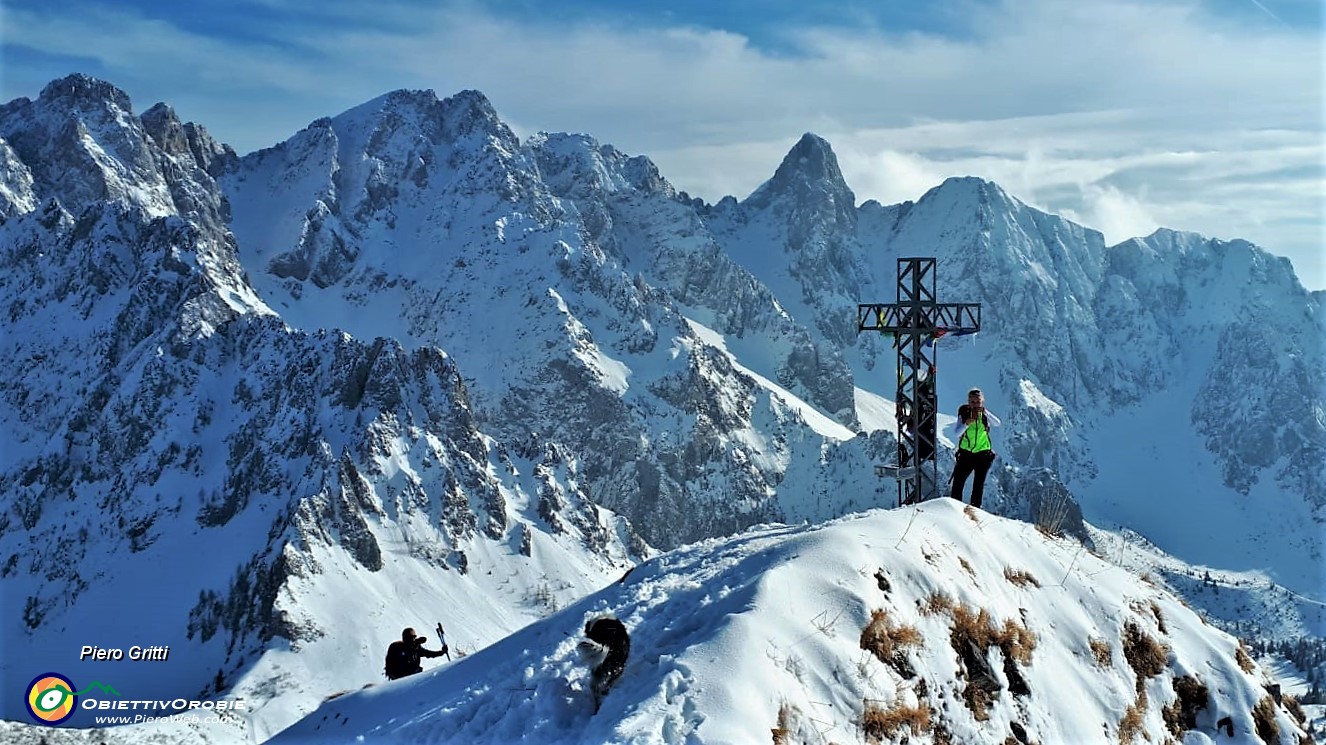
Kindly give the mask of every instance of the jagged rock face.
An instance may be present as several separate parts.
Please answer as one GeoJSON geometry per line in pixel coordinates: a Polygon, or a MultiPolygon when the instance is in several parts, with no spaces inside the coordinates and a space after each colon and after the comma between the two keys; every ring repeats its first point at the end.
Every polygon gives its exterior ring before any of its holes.
{"type": "Polygon", "coordinates": [[[834,411],[854,422],[850,373],[839,356],[786,316],[769,290],[720,253],[693,207],[680,199],[645,158],[630,158],[584,137],[540,136],[521,146],[477,93],[439,101],[430,93],[395,92],[334,118],[321,120],[282,146],[250,156],[221,180],[234,206],[234,226],[247,262],[266,268],[253,281],[289,322],[305,329],[328,321],[321,309],[340,306],[350,312],[335,322],[358,337],[387,336],[446,349],[466,372],[476,411],[485,429],[509,441],[536,431],[575,452],[594,499],[631,519],[653,545],[668,546],[784,516],[775,494],[785,466],[763,454],[778,447],[751,419],[782,403],[764,396],[721,354],[710,353],[682,316],[683,310],[727,333],[739,329],[749,343],[783,349],[764,373],[792,389],[827,391],[834,411]]]}
{"type": "Polygon", "coordinates": [[[869,279],[861,261],[861,251],[855,239],[856,221],[855,196],[845,182],[829,143],[807,132],[790,151],[773,176],[742,203],[743,222],[763,222],[753,214],[764,213],[766,250],[776,255],[779,248],[787,257],[788,277],[798,283],[801,294],[796,300],[814,310],[820,332],[829,340],[846,347],[855,341],[855,305],[869,288],[869,279]]]}
{"type": "Polygon", "coordinates": [[[1123,244],[1112,251],[1112,268],[1123,291],[1136,297],[1141,323],[1161,330],[1162,338],[1189,340],[1184,353],[1176,352],[1156,367],[1172,376],[1197,371],[1202,379],[1191,405],[1191,424],[1204,436],[1207,448],[1219,458],[1226,485],[1242,493],[1268,474],[1282,487],[1321,508],[1326,480],[1326,441],[1321,420],[1311,414],[1326,387],[1326,340],[1319,302],[1299,285],[1288,264],[1243,241],[1223,242],[1171,231],[1160,231],[1148,237],[1123,244]]]}
{"type": "MultiPolygon", "coordinates": [[[[749,345],[762,347],[778,358],[770,371],[782,385],[849,424],[856,424],[851,371],[834,346],[816,341],[804,324],[791,317],[769,287],[729,255],[712,225],[722,224],[726,213],[722,207],[712,210],[680,198],[645,157],[630,158],[585,136],[540,135],[527,143],[552,194],[573,204],[590,237],[648,283],[666,289],[677,303],[705,320],[714,330],[749,345]]],[[[785,178],[789,192],[815,191],[813,177],[794,168],[785,178]]],[[[838,168],[831,152],[812,149],[820,168],[838,168]]],[[[832,208],[851,203],[851,193],[844,185],[836,203],[829,199],[832,208]]],[[[836,216],[845,225],[852,223],[849,217],[836,216]]],[[[815,266],[814,257],[807,257],[805,264],[815,266]]]]}
{"type": "Polygon", "coordinates": [[[1016,359],[1046,395],[1073,410],[1107,390],[1111,380],[1098,369],[1102,356],[1091,305],[1103,272],[1105,252],[1101,234],[1018,203],[996,185],[974,178],[953,178],[932,190],[900,214],[881,246],[887,256],[936,256],[938,301],[982,303],[982,336],[1003,349],[997,351],[1016,359]]]}
{"type": "Polygon", "coordinates": [[[0,139],[0,220],[6,220],[17,215],[33,211],[36,207],[36,197],[33,191],[33,178],[30,171],[6,141],[0,139]]]}
{"type": "Polygon", "coordinates": [[[1075,469],[1092,468],[1090,455],[1076,436],[1074,423],[1066,410],[1048,398],[1030,380],[1022,379],[1018,383],[1000,439],[1005,443],[1000,452],[1012,463],[1037,469],[1047,469],[1053,473],[1070,473],[1075,469]]]}
{"type": "Polygon", "coordinates": [[[0,382],[0,418],[8,435],[0,468],[4,510],[0,515],[0,581],[21,607],[21,624],[5,625],[5,647],[39,653],[66,635],[50,632],[79,619],[83,606],[138,621],[134,632],[194,649],[196,679],[138,683],[200,690],[219,668],[235,681],[275,637],[304,644],[325,635],[325,623],[290,598],[334,594],[345,574],[325,572],[327,556],[392,583],[403,557],[453,577],[464,576],[474,550],[504,562],[508,543],[519,543],[525,558],[538,550],[561,552],[605,574],[650,550],[626,525],[591,502],[574,456],[547,440],[524,432],[514,452],[481,432],[457,363],[434,346],[405,347],[393,340],[359,341],[341,332],[292,330],[262,302],[245,279],[222,193],[207,168],[223,172],[230,152],[159,105],[138,120],[121,92],[78,76],[51,84],[36,103],[20,99],[0,110],[0,193],[6,196],[0,222],[0,308],[4,309],[0,354],[12,372],[0,382]]]}
{"type": "MultiPolygon", "coordinates": [[[[1000,431],[1001,453],[1012,465],[1051,469],[1067,478],[1098,478],[1093,447],[1110,447],[1085,441],[1083,434],[1118,410],[1140,405],[1160,394],[1190,396],[1191,422],[1218,460],[1228,486],[1242,492],[1268,475],[1282,488],[1320,507],[1325,427],[1311,412],[1326,388],[1320,300],[1298,286],[1286,263],[1245,242],[1210,241],[1195,235],[1165,231],[1106,249],[1098,233],[1025,206],[988,181],[950,178],[914,203],[885,207],[869,202],[858,210],[856,264],[875,277],[872,300],[890,302],[895,257],[935,256],[939,302],[980,302],[983,308],[981,367],[996,370],[1010,426],[1000,431]]],[[[892,355],[871,335],[840,349],[860,371],[892,355]]],[[[945,368],[943,377],[973,373],[971,356],[960,356],[960,368],[945,368]]],[[[774,179],[757,194],[773,190],[774,179]]]]}
{"type": "Polygon", "coordinates": [[[134,115],[128,97],[107,83],[77,75],[50,83],[35,102],[20,98],[0,108],[0,136],[28,168],[38,191],[50,190],[73,215],[102,201],[137,207],[153,217],[178,214],[217,229],[228,219],[220,195],[207,172],[210,164],[234,153],[216,144],[201,127],[181,125],[170,109],[159,104],[140,117],[134,115]]]}

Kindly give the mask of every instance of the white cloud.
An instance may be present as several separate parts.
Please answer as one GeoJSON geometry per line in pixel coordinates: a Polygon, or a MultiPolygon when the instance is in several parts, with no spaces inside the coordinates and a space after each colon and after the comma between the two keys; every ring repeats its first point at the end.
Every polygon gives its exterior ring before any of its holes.
{"type": "Polygon", "coordinates": [[[858,196],[889,202],[917,196],[950,174],[992,178],[1029,203],[1097,221],[1107,234],[1156,221],[1171,227],[1256,240],[1274,251],[1306,256],[1298,264],[1306,285],[1326,288],[1326,270],[1304,273],[1312,252],[1321,253],[1323,221],[1323,40],[1318,30],[1229,22],[1208,14],[1196,0],[1071,2],[1057,0],[1009,0],[965,7],[966,26],[950,37],[871,28],[790,28],[776,54],[735,33],[691,27],[627,27],[616,23],[496,17],[477,4],[447,4],[427,10],[384,3],[335,5],[337,14],[371,13],[392,23],[349,23],[313,35],[300,28],[274,26],[264,31],[288,46],[206,37],[110,8],[75,14],[8,10],[8,37],[43,51],[94,57],[129,93],[168,101],[244,151],[282,139],[306,123],[399,87],[434,88],[443,96],[464,88],[482,89],[517,130],[585,131],[628,152],[649,154],[678,187],[707,198],[747,194],[769,175],[804,130],[830,139],[858,196]]]}
{"type": "Polygon", "coordinates": [[[1084,187],[1082,195],[1087,211],[1082,219],[1083,223],[1099,230],[1104,234],[1107,244],[1117,243],[1131,237],[1147,235],[1162,226],[1149,212],[1142,199],[1124,193],[1112,186],[1089,184],[1084,187]]]}

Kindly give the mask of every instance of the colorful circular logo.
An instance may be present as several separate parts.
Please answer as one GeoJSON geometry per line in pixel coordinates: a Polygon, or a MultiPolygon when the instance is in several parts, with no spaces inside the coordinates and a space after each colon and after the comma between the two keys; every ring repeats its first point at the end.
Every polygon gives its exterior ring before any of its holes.
{"type": "Polygon", "coordinates": [[[74,693],[75,687],[69,679],[54,672],[43,674],[34,679],[27,689],[26,700],[28,711],[37,722],[48,725],[60,724],[73,715],[76,709],[77,697],[74,693]]]}

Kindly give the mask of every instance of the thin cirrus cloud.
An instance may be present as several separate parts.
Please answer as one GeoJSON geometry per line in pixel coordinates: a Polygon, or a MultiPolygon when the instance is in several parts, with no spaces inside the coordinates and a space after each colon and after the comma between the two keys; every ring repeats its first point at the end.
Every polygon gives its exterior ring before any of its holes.
{"type": "Polygon", "coordinates": [[[80,68],[126,88],[141,108],[163,99],[243,152],[280,141],[318,116],[333,114],[394,88],[433,88],[444,96],[464,88],[482,89],[517,131],[585,131],[628,152],[648,154],[677,187],[712,201],[726,194],[746,195],[768,177],[799,134],[811,130],[830,140],[859,199],[913,200],[949,175],[976,175],[995,180],[1020,199],[1100,229],[1112,243],[1163,225],[1224,238],[1245,237],[1292,259],[1306,287],[1326,288],[1323,235],[1326,180],[1323,176],[1323,39],[1315,24],[1285,22],[1302,16],[1300,0],[1253,4],[1214,0],[1063,2],[1056,0],[960,0],[931,15],[927,27],[900,25],[884,10],[856,24],[800,22],[783,26],[766,16],[758,29],[726,19],[620,12],[611,4],[583,0],[561,15],[535,3],[323,3],[311,24],[311,4],[286,0],[249,3],[262,24],[246,26],[242,12],[210,24],[153,15],[130,4],[116,9],[90,5],[77,12],[11,7],[5,13],[5,98],[35,94],[42,82],[80,68]]]}

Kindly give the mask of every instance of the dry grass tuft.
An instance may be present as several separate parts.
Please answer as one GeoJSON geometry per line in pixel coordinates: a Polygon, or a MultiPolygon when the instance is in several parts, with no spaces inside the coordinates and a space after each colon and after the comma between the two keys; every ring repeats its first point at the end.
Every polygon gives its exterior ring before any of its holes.
{"type": "Polygon", "coordinates": [[[1253,717],[1257,735],[1267,745],[1276,745],[1279,741],[1280,729],[1275,717],[1276,708],[1273,700],[1269,695],[1262,698],[1253,709],[1253,717]]]}
{"type": "Polygon", "coordinates": [[[929,706],[923,701],[916,706],[909,706],[896,702],[886,710],[867,700],[864,704],[864,710],[862,718],[862,730],[870,742],[881,742],[892,739],[905,726],[914,737],[931,731],[931,714],[929,706]]]}
{"type": "Polygon", "coordinates": [[[1151,637],[1135,623],[1130,622],[1125,625],[1123,640],[1123,655],[1137,676],[1137,691],[1142,692],[1147,678],[1160,674],[1166,667],[1169,652],[1168,648],[1151,637]]]}
{"type": "Polygon", "coordinates": [[[1047,537],[1052,538],[1059,538],[1063,536],[1069,523],[1069,517],[1073,510],[1073,504],[1070,496],[1065,492],[1054,495],[1034,506],[1033,520],[1037,530],[1047,537]]]}
{"type": "Polygon", "coordinates": [[[1025,695],[1029,693],[1025,680],[1017,670],[1016,663],[1030,664],[1037,641],[1036,635],[1029,629],[1010,619],[997,626],[988,610],[957,604],[950,610],[953,623],[950,635],[951,646],[958,655],[966,672],[966,682],[962,694],[963,700],[979,722],[988,719],[988,709],[1005,685],[996,676],[987,656],[990,647],[998,647],[1004,655],[1004,672],[1008,680],[1007,686],[1014,695],[1025,695]]]}
{"type": "Polygon", "coordinates": [[[1285,694],[1282,699],[1283,706],[1300,725],[1306,725],[1307,721],[1307,716],[1298,697],[1291,694],[1285,694]]]}
{"type": "Polygon", "coordinates": [[[1025,665],[1030,664],[1032,655],[1037,645],[1038,639],[1034,632],[1010,619],[1005,621],[995,638],[997,644],[1007,657],[1025,665]]]}
{"type": "Polygon", "coordinates": [[[1254,662],[1244,646],[1241,639],[1235,652],[1235,659],[1240,668],[1246,673],[1252,673],[1255,668],[1254,662]]]}
{"type": "Polygon", "coordinates": [[[1120,723],[1118,733],[1120,745],[1127,745],[1140,735],[1144,736],[1143,723],[1148,703],[1145,691],[1139,690],[1135,703],[1127,709],[1120,723]]]}
{"type": "Polygon", "coordinates": [[[963,508],[964,515],[974,522],[978,524],[980,523],[974,507],[968,505],[963,508]]]}
{"type": "Polygon", "coordinates": [[[1162,709],[1162,715],[1170,734],[1177,738],[1182,738],[1185,732],[1197,728],[1197,713],[1208,707],[1209,693],[1208,688],[1195,676],[1183,676],[1173,679],[1172,685],[1177,697],[1175,701],[1162,709]]]}
{"type": "Polygon", "coordinates": [[[1112,666],[1112,651],[1109,644],[1104,638],[1089,638],[1089,645],[1097,665],[1101,667],[1108,667],[1112,666]]]}
{"type": "Polygon", "coordinates": [[[1001,627],[997,627],[988,611],[983,608],[974,611],[968,606],[960,605],[953,608],[952,613],[954,624],[952,632],[955,648],[959,642],[970,641],[982,650],[996,645],[1010,658],[1028,665],[1038,640],[1034,632],[1010,619],[1005,621],[1001,627]]]}
{"type": "Polygon", "coordinates": [[[934,591],[928,595],[924,602],[920,607],[920,611],[924,614],[929,615],[934,615],[951,612],[954,606],[954,601],[952,597],[941,591],[934,591]]]}
{"type": "Polygon", "coordinates": [[[885,609],[872,610],[871,619],[863,629],[860,638],[860,648],[869,651],[882,662],[891,666],[902,676],[910,678],[915,674],[904,653],[906,647],[922,646],[924,640],[916,626],[907,625],[895,626],[891,622],[885,609]]]}
{"type": "Polygon", "coordinates": [[[958,605],[952,608],[951,613],[954,623],[952,634],[955,640],[959,639],[975,643],[977,647],[983,649],[991,646],[994,635],[994,625],[991,617],[987,610],[981,608],[974,611],[971,607],[964,605],[958,605]]]}
{"type": "Polygon", "coordinates": [[[975,578],[974,572],[969,562],[963,557],[959,557],[959,563],[969,576],[975,578]]]}
{"type": "Polygon", "coordinates": [[[1028,572],[1023,570],[1015,570],[1006,566],[1004,573],[1005,578],[1011,583],[1023,588],[1025,588],[1029,585],[1040,588],[1041,584],[1035,577],[1028,572]]]}

